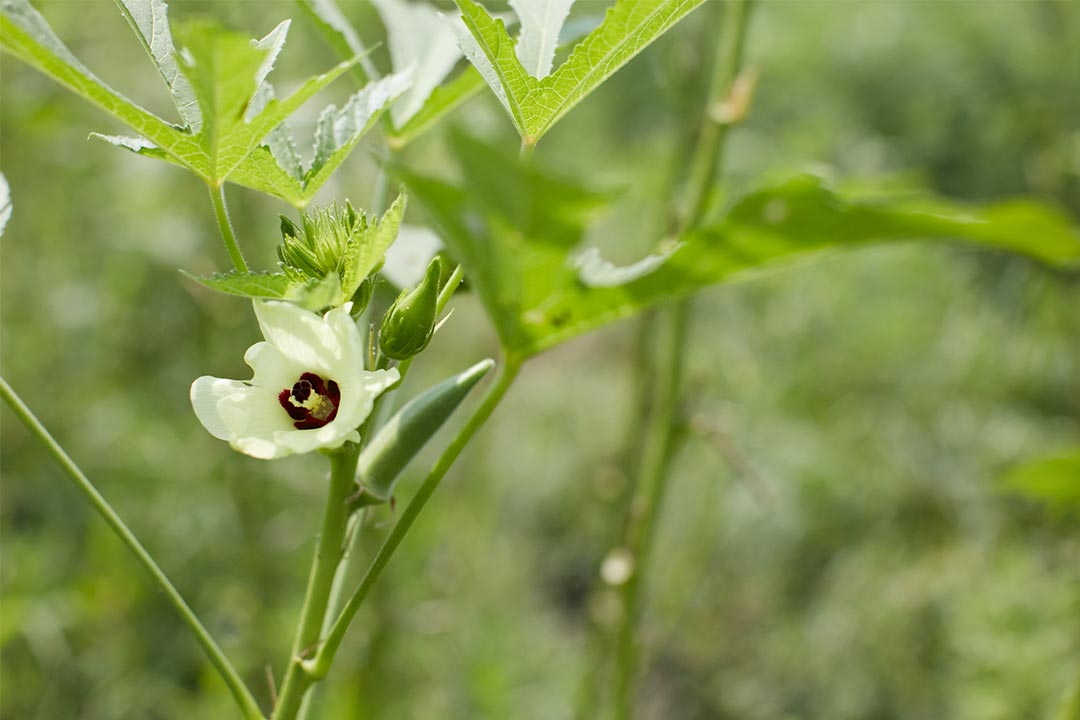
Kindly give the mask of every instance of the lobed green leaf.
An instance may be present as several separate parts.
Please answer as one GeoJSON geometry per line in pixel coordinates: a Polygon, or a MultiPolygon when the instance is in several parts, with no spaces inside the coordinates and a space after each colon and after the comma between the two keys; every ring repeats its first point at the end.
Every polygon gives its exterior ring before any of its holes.
{"type": "Polygon", "coordinates": [[[395,240],[407,203],[407,196],[402,192],[377,222],[372,221],[366,225],[363,231],[352,236],[346,245],[342,269],[342,285],[348,298],[356,292],[362,282],[382,265],[388,249],[395,240]]]}
{"type": "Polygon", "coordinates": [[[203,286],[216,291],[231,295],[255,299],[280,300],[296,303],[312,311],[318,311],[330,306],[340,306],[345,300],[337,273],[331,273],[321,279],[310,279],[287,273],[232,272],[217,274],[208,277],[195,275],[181,271],[188,277],[203,286]]]}
{"type": "Polygon", "coordinates": [[[407,73],[398,73],[368,84],[352,96],[340,110],[333,105],[328,106],[320,116],[315,135],[312,165],[305,170],[302,166],[287,126],[281,125],[267,136],[266,142],[250,153],[230,175],[230,181],[276,196],[301,209],[305,208],[392,102],[409,88],[411,80],[407,73]]]}
{"type": "MultiPolygon", "coordinates": [[[[607,13],[603,21],[579,43],[560,67],[545,77],[545,63],[550,64],[547,41],[542,42],[535,37],[541,33],[532,29],[543,22],[530,22],[528,28],[523,26],[522,39],[527,45],[517,52],[503,22],[494,18],[473,0],[456,0],[470,37],[460,38],[464,52],[479,70],[509,113],[524,142],[532,146],[570,110],[631,59],[705,0],[617,0],[607,13]],[[527,57],[536,73],[532,73],[523,65],[519,56],[527,57]]],[[[559,3],[552,1],[550,12],[556,15],[563,12],[559,3]]]]}

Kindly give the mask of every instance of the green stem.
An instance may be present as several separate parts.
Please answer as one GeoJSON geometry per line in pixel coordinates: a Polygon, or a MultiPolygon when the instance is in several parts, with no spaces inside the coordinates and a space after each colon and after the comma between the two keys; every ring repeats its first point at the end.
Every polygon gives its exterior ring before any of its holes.
{"type": "Polygon", "coordinates": [[[314,652],[319,639],[336,571],[344,553],[346,528],[348,519],[348,498],[353,491],[354,479],[359,452],[359,445],[349,444],[344,448],[329,455],[331,464],[330,485],[319,538],[309,577],[290,660],[272,718],[276,720],[293,720],[299,710],[305,694],[315,680],[304,668],[305,655],[314,652]]]}
{"type": "MultiPolygon", "coordinates": [[[[633,717],[636,684],[640,661],[640,642],[638,636],[642,596],[657,520],[668,486],[666,480],[675,432],[676,416],[685,361],[686,330],[691,306],[690,300],[682,300],[664,314],[655,379],[652,412],[649,417],[639,474],[628,511],[623,543],[633,562],[633,572],[621,589],[622,617],[617,633],[614,696],[615,719],[629,720],[633,717]]],[[[713,66],[714,70],[696,144],[687,188],[689,200],[688,211],[683,223],[683,230],[693,230],[708,216],[714,183],[723,158],[723,149],[731,127],[709,111],[727,96],[738,76],[741,67],[752,0],[729,0],[726,5],[724,23],[713,66]]]]}
{"type": "Polygon", "coordinates": [[[210,194],[214,206],[215,214],[223,240],[235,268],[238,272],[247,272],[249,269],[241,251],[231,224],[226,204],[223,184],[215,187],[210,186],[210,194]]]}
{"type": "Polygon", "coordinates": [[[688,188],[690,200],[688,213],[684,224],[686,229],[694,229],[707,216],[708,204],[716,175],[723,161],[723,149],[731,127],[730,123],[721,121],[709,111],[726,98],[741,70],[752,0],[728,0],[724,21],[723,32],[714,62],[712,78],[689,178],[688,188]]]}
{"type": "Polygon", "coordinates": [[[404,510],[385,541],[378,551],[371,565],[328,633],[317,654],[313,659],[305,661],[305,668],[311,677],[320,678],[326,676],[345,633],[377,579],[385,568],[427,502],[449,469],[476,432],[483,425],[510,387],[520,368],[523,359],[513,356],[507,356],[498,375],[471,416],[441,455],[434,466],[404,510]]]}
{"type": "Polygon", "coordinates": [[[264,716],[257,702],[219,646],[165,574],[112,507],[6,381],[0,377],[0,396],[37,439],[41,441],[53,457],[95,509],[149,574],[192,633],[228,687],[247,720],[263,720],[264,716]]]}
{"type": "Polygon", "coordinates": [[[632,716],[640,650],[637,634],[643,583],[648,565],[656,523],[667,485],[665,481],[673,440],[684,361],[686,327],[689,314],[689,303],[680,302],[660,318],[660,336],[657,342],[662,354],[657,360],[656,379],[640,468],[640,473],[629,508],[623,542],[624,549],[629,552],[633,565],[631,576],[621,588],[622,621],[617,635],[615,681],[615,717],[619,720],[629,720],[632,716]]]}

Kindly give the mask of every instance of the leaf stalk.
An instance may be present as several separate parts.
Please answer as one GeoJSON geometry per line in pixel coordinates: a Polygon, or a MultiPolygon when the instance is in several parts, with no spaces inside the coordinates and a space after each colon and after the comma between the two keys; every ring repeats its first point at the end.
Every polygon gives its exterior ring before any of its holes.
{"type": "Polygon", "coordinates": [[[231,224],[226,204],[223,184],[210,185],[210,193],[216,217],[224,243],[236,270],[240,272],[248,272],[249,268],[239,247],[236,236],[231,224]]]}

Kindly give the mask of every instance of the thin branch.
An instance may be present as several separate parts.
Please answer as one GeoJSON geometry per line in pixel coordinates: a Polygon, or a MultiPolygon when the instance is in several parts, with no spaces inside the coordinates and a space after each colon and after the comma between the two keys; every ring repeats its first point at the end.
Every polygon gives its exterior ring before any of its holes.
{"type": "Polygon", "coordinates": [[[163,571],[107,501],[7,382],[0,377],[0,396],[36,438],[40,440],[64,471],[151,577],[192,633],[228,687],[247,720],[265,720],[257,702],[219,646],[163,571]]]}

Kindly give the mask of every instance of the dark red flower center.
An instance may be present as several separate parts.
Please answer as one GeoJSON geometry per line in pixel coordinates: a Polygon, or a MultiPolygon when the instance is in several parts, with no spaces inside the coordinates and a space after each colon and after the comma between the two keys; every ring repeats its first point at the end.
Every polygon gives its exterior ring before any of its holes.
{"type": "Polygon", "coordinates": [[[324,381],[321,376],[306,371],[292,387],[281,390],[278,396],[279,402],[294,422],[294,427],[298,429],[313,429],[322,427],[336,418],[341,396],[339,386],[334,380],[324,381]]]}

